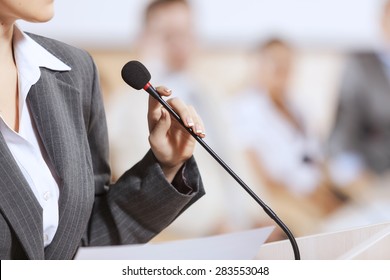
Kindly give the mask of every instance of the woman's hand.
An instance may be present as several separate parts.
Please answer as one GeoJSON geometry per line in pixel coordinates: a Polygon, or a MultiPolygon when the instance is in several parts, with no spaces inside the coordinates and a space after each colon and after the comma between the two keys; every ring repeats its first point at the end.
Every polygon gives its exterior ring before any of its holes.
{"type": "MultiPolygon", "coordinates": [[[[159,162],[168,181],[171,182],[183,164],[192,156],[195,147],[196,141],[176,120],[172,118],[167,110],[161,106],[161,104],[150,95],[149,100],[148,121],[150,134],[149,141],[153,152],[159,162]]],[[[186,126],[191,128],[200,137],[205,137],[203,122],[192,106],[188,106],[184,102],[177,98],[167,100],[168,103],[180,117],[186,126]]],[[[156,89],[160,95],[166,97],[171,95],[171,91],[165,87],[157,87],[156,89]]]]}

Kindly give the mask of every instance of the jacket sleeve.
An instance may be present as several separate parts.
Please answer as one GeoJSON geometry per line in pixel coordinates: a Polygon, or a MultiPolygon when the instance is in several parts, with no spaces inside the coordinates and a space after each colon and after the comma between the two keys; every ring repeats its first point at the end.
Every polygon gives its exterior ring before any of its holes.
{"type": "MultiPolygon", "coordinates": [[[[203,184],[194,158],[190,158],[176,176],[172,185],[166,180],[161,168],[152,151],[148,152],[142,160],[120,177],[116,183],[109,184],[110,176],[107,127],[103,103],[95,64],[94,66],[94,80],[90,105],[89,119],[87,125],[88,141],[92,159],[95,187],[95,200],[87,230],[82,241],[82,246],[95,246],[140,243],[147,242],[171,223],[183,211],[204,194],[203,184]]],[[[132,139],[128,139],[130,146],[132,139]]]]}

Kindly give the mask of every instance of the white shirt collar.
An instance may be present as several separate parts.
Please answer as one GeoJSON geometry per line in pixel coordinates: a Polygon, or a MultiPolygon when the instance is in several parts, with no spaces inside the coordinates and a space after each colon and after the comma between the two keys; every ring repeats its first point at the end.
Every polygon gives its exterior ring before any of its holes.
{"type": "Polygon", "coordinates": [[[57,71],[69,71],[71,68],[53,55],[17,27],[15,25],[13,40],[14,55],[16,64],[18,68],[19,80],[24,82],[20,83],[20,93],[23,94],[24,99],[26,98],[30,87],[38,81],[41,75],[40,67],[42,67],[57,71]]]}

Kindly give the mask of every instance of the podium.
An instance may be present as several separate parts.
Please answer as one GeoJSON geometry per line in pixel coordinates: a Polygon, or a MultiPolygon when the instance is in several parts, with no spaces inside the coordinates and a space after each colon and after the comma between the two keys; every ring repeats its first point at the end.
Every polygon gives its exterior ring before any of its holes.
{"type": "MultiPolygon", "coordinates": [[[[339,259],[378,260],[390,260],[390,223],[383,223],[335,232],[296,238],[299,247],[302,260],[331,260],[339,259]]],[[[293,260],[294,256],[290,242],[286,240],[281,241],[266,243],[262,245],[256,259],[271,260],[293,260]]]]}
{"type": "Polygon", "coordinates": [[[150,260],[242,260],[255,259],[257,253],[269,236],[274,229],[272,226],[267,227],[232,233],[186,240],[179,240],[167,242],[143,244],[112,246],[92,247],[80,248],[76,254],[75,259],[80,260],[150,260]]]}
{"type": "MultiPolygon", "coordinates": [[[[294,256],[290,241],[286,240],[268,243],[264,243],[275,227],[267,227],[252,230],[202,238],[150,244],[92,247],[80,248],[75,259],[99,260],[97,259],[113,260],[234,260],[262,259],[267,260],[293,260],[294,256]]],[[[390,260],[390,222],[335,232],[296,238],[299,247],[302,260],[326,260],[349,259],[372,260],[390,260]]]]}

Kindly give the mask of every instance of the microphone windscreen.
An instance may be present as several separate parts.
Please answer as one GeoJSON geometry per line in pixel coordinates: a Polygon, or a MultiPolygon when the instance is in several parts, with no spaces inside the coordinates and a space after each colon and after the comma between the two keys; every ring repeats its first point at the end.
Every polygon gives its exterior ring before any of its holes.
{"type": "Polygon", "coordinates": [[[141,62],[137,61],[131,61],[127,63],[126,63],[122,69],[121,74],[124,81],[129,85],[135,89],[138,90],[142,89],[150,80],[151,79],[151,75],[147,69],[141,62]]]}

